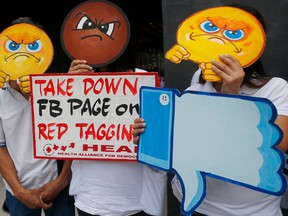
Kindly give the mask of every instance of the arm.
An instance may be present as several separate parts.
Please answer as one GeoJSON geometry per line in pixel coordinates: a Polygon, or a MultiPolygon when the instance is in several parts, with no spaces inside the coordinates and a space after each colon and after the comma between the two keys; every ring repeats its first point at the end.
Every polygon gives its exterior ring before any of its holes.
{"type": "Polygon", "coordinates": [[[32,208],[42,208],[47,209],[52,206],[49,204],[44,203],[41,198],[41,194],[42,190],[40,189],[27,189],[22,186],[18,179],[16,170],[14,164],[6,147],[0,147],[0,171],[2,175],[5,180],[9,185],[13,191],[15,197],[27,206],[27,207],[32,208]]]}
{"type": "Polygon", "coordinates": [[[43,191],[41,195],[44,202],[49,203],[53,201],[65,187],[69,185],[70,181],[72,176],[71,169],[72,160],[65,160],[61,172],[57,178],[50,182],[49,182],[41,187],[43,191]]]}
{"type": "MultiPolygon", "coordinates": [[[[64,163],[61,172],[58,177],[54,180],[42,186],[43,191],[42,193],[42,197],[43,201],[47,202],[52,202],[59,194],[65,187],[69,185],[72,176],[71,169],[72,160],[64,160],[64,163]]],[[[88,65],[86,60],[73,60],[70,65],[70,67],[68,71],[68,74],[89,73],[94,72],[93,68],[92,67],[88,65]]]]}

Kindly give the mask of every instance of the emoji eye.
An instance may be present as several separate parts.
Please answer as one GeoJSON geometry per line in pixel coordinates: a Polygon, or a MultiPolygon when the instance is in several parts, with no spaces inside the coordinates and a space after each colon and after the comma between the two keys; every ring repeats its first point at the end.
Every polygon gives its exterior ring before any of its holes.
{"type": "Polygon", "coordinates": [[[99,26],[99,30],[104,33],[110,37],[111,37],[112,34],[115,26],[115,23],[114,22],[105,24],[99,26]]]}
{"type": "Polygon", "coordinates": [[[204,31],[209,33],[213,33],[219,31],[220,29],[219,27],[214,24],[210,21],[205,21],[200,24],[200,28],[204,31]]]}
{"type": "Polygon", "coordinates": [[[31,43],[30,43],[26,46],[26,50],[29,52],[37,52],[42,49],[42,44],[41,40],[36,40],[38,41],[35,41],[31,43]]]}
{"type": "Polygon", "coordinates": [[[88,29],[93,29],[97,27],[87,16],[83,16],[79,21],[76,28],[77,30],[88,29]]]}
{"type": "Polygon", "coordinates": [[[9,39],[6,43],[5,46],[6,49],[10,52],[16,52],[20,50],[21,49],[21,45],[9,39]]]}
{"type": "Polygon", "coordinates": [[[231,40],[238,40],[242,39],[245,35],[244,31],[242,30],[224,30],[223,33],[225,37],[231,40]]]}

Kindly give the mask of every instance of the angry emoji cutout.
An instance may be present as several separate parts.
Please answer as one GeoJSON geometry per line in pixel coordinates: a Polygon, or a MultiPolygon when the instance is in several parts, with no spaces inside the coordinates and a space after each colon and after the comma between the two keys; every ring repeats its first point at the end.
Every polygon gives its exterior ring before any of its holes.
{"type": "Polygon", "coordinates": [[[266,42],[266,38],[265,33],[261,24],[256,17],[242,9],[234,7],[215,7],[196,12],[187,18],[179,25],[176,36],[177,42],[172,48],[165,53],[165,58],[176,64],[180,63],[183,60],[189,60],[197,63],[202,70],[202,75],[204,80],[214,82],[220,82],[221,78],[211,69],[212,65],[212,60],[216,60],[220,61],[219,56],[221,54],[229,54],[235,57],[239,61],[243,68],[253,64],[263,53],[266,42]]]}
{"type": "Polygon", "coordinates": [[[3,30],[0,35],[0,88],[4,87],[5,82],[13,81],[17,81],[22,91],[22,92],[26,93],[30,91],[29,74],[41,74],[45,72],[50,65],[53,59],[53,46],[51,41],[47,34],[41,29],[31,24],[25,23],[21,23],[19,24],[15,24],[3,30]]]}
{"type": "Polygon", "coordinates": [[[84,2],[75,7],[66,17],[62,25],[61,32],[61,40],[62,46],[65,52],[71,60],[76,59],[82,59],[87,61],[92,67],[101,67],[113,62],[124,52],[128,44],[130,36],[130,25],[126,16],[120,8],[114,4],[107,1],[100,0],[92,1],[94,0],[84,2]]]}

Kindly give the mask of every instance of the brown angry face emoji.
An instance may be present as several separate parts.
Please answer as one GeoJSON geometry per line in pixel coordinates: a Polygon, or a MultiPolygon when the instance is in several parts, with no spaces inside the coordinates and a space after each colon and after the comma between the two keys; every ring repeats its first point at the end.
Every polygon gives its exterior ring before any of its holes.
{"type": "Polygon", "coordinates": [[[108,1],[96,0],[94,1],[86,1],[74,7],[66,17],[62,25],[61,32],[61,40],[62,46],[65,52],[71,60],[76,59],[80,59],[87,60],[88,64],[94,67],[100,67],[111,63],[117,59],[125,50],[128,44],[130,37],[130,24],[124,12],[116,5],[108,1]]]}

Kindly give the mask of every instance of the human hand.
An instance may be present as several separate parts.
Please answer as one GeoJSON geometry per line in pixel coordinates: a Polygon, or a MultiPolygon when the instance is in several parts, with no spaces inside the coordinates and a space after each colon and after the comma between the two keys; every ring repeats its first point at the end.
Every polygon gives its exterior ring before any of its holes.
{"type": "Polygon", "coordinates": [[[60,193],[64,187],[57,179],[55,179],[45,184],[41,187],[42,191],[41,195],[42,199],[45,203],[49,203],[53,201],[60,193]]]}
{"type": "Polygon", "coordinates": [[[134,121],[134,124],[132,125],[133,131],[132,129],[133,141],[134,144],[138,144],[140,138],[139,135],[144,132],[144,128],[146,127],[146,122],[145,124],[144,119],[140,118],[136,118],[134,121]]]}
{"type": "Polygon", "coordinates": [[[73,60],[70,65],[70,67],[68,73],[71,74],[88,73],[93,73],[94,71],[92,67],[88,65],[86,60],[73,60]]]}
{"type": "Polygon", "coordinates": [[[9,81],[10,77],[10,76],[11,75],[7,74],[1,70],[0,71],[0,88],[3,88],[5,83],[9,81]]]}
{"type": "Polygon", "coordinates": [[[31,209],[38,208],[42,208],[46,210],[52,207],[52,203],[44,202],[41,195],[42,193],[42,189],[23,189],[20,191],[14,192],[15,197],[19,200],[25,205],[29,208],[33,208],[31,209]]]}
{"type": "Polygon", "coordinates": [[[222,78],[221,91],[223,93],[235,94],[239,94],[240,92],[240,88],[242,84],[245,74],[245,73],[240,63],[236,58],[231,55],[220,55],[219,58],[222,61],[220,62],[213,60],[212,63],[212,70],[216,73],[222,78]]]}
{"type": "Polygon", "coordinates": [[[29,75],[25,75],[17,79],[17,84],[18,84],[20,88],[23,93],[29,93],[30,91],[30,79],[29,75]]]}

